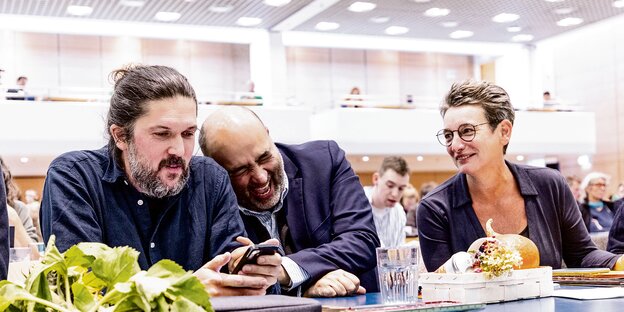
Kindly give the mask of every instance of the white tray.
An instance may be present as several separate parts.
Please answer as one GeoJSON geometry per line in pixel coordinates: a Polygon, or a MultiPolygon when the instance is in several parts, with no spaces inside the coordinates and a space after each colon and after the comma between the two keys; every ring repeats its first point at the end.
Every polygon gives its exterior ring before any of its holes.
{"type": "Polygon", "coordinates": [[[422,287],[422,298],[424,302],[450,300],[465,303],[489,303],[550,296],[553,294],[552,267],[542,267],[537,269],[516,270],[512,272],[511,276],[504,276],[487,279],[483,273],[466,273],[462,274],[442,273],[421,273],[419,277],[419,283],[422,287]]]}

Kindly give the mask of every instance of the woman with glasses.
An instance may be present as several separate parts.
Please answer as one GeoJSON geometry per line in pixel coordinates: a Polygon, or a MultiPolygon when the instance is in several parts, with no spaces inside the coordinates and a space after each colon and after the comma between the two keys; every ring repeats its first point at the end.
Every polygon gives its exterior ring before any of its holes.
{"type": "Polygon", "coordinates": [[[609,231],[612,225],[614,216],[614,209],[613,202],[604,200],[609,178],[606,174],[598,172],[592,172],[587,175],[580,184],[580,189],[584,191],[584,196],[580,204],[581,211],[583,220],[589,232],[604,232],[609,231]]]}
{"type": "Polygon", "coordinates": [[[562,176],[556,170],[514,164],[506,161],[504,157],[512,134],[515,114],[507,93],[501,87],[485,82],[466,81],[452,86],[440,108],[444,128],[437,133],[437,138],[446,149],[458,169],[458,173],[438,187],[421,200],[418,210],[418,228],[423,258],[428,271],[435,270],[457,252],[466,251],[473,241],[485,235],[485,224],[491,217],[495,232],[519,234],[530,238],[538,247],[540,254],[540,265],[560,268],[563,260],[570,267],[604,267],[624,269],[624,258],[598,249],[591,241],[574,198],[562,176]]]}

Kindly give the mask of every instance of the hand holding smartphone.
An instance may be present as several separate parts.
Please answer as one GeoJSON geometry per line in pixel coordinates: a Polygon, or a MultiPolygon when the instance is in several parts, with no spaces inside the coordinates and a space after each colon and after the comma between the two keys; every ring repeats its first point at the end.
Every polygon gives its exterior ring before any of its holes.
{"type": "Polygon", "coordinates": [[[279,252],[279,247],[275,245],[262,244],[258,244],[248,248],[244,255],[243,255],[234,269],[231,273],[236,275],[242,269],[244,265],[249,264],[256,264],[259,256],[264,255],[272,255],[279,252]]]}

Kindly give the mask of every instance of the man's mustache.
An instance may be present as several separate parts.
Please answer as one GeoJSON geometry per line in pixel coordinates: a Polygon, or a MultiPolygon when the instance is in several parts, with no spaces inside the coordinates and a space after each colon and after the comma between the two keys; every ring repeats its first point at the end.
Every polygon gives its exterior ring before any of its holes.
{"type": "Polygon", "coordinates": [[[159,170],[166,166],[179,165],[183,167],[181,168],[186,168],[186,163],[184,159],[180,157],[176,156],[171,156],[166,159],[162,160],[159,164],[158,169],[159,170]]]}

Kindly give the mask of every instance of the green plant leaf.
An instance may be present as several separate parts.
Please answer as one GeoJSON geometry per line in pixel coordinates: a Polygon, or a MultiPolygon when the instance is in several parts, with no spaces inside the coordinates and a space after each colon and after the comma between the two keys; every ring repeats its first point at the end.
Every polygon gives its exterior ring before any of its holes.
{"type": "Polygon", "coordinates": [[[116,312],[135,311],[152,311],[150,304],[143,298],[135,294],[130,295],[126,295],[119,300],[114,307],[112,311],[116,312]]]}
{"type": "Polygon", "coordinates": [[[69,248],[64,254],[65,260],[68,267],[74,266],[78,266],[83,268],[87,268],[91,267],[92,263],[95,259],[103,256],[107,252],[111,250],[111,248],[104,244],[100,243],[89,242],[87,243],[80,243],[69,248]]]}
{"type": "Polygon", "coordinates": [[[71,288],[73,296],[73,302],[75,307],[81,311],[89,311],[93,309],[97,304],[93,294],[89,290],[85,285],[79,282],[77,282],[72,284],[71,288]]]}
{"type": "Polygon", "coordinates": [[[183,276],[181,277],[173,284],[172,284],[167,293],[173,295],[177,298],[185,298],[196,304],[205,308],[206,309],[211,309],[210,296],[203,285],[196,276],[192,275],[192,273],[188,272],[183,276]]]}
{"type": "MultiPolygon", "coordinates": [[[[47,280],[48,273],[55,270],[62,281],[67,272],[67,268],[63,256],[55,246],[55,237],[53,234],[49,240],[48,244],[46,248],[46,253],[43,260],[32,268],[25,282],[25,290],[39,298],[49,300],[51,297],[49,288],[49,284],[47,280]]],[[[56,285],[56,287],[60,287],[60,285],[56,285]]]]}
{"type": "Polygon", "coordinates": [[[170,311],[173,312],[196,312],[213,311],[211,307],[206,308],[198,305],[183,297],[182,297],[170,304],[170,311]]]}
{"type": "Polygon", "coordinates": [[[92,268],[92,272],[100,279],[106,283],[108,288],[112,289],[116,283],[129,281],[130,277],[139,272],[140,268],[138,264],[138,260],[139,252],[129,247],[117,247],[103,253],[93,261],[92,268]]]}
{"type": "Polygon", "coordinates": [[[142,271],[132,277],[131,280],[135,283],[137,292],[139,294],[145,298],[150,302],[153,302],[157,297],[162,295],[171,285],[171,283],[168,279],[150,276],[144,271],[142,271]]]}

